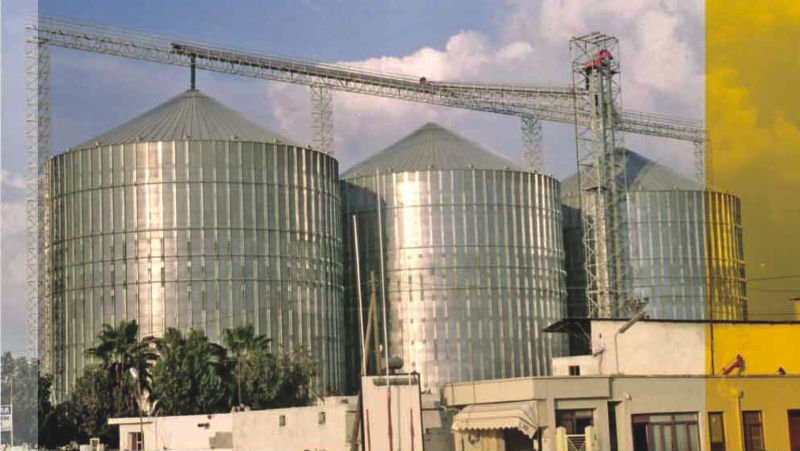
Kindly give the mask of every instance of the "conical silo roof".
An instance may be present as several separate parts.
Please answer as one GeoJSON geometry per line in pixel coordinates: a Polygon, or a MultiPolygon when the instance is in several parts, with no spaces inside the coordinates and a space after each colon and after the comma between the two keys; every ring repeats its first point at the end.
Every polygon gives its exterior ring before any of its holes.
{"type": "Polygon", "coordinates": [[[427,123],[410,134],[371,157],[355,165],[343,174],[344,178],[358,175],[373,174],[376,170],[398,172],[433,170],[481,169],[494,169],[503,170],[508,169],[524,171],[522,166],[510,160],[500,156],[469,140],[435,123],[427,123]]]}
{"type": "MultiPolygon", "coordinates": [[[[653,191],[676,190],[686,190],[691,191],[705,189],[701,183],[678,173],[666,166],[649,159],[629,149],[619,148],[617,152],[626,154],[626,172],[628,191],[653,191]]],[[[563,198],[576,196],[579,190],[577,174],[573,174],[563,180],[561,192],[563,198]]]]}
{"type": "Polygon", "coordinates": [[[138,142],[147,142],[185,140],[217,140],[224,141],[231,140],[261,142],[272,142],[277,141],[288,144],[295,144],[283,136],[260,125],[198,90],[187,90],[162,104],[109,131],[84,142],[72,149],[92,148],[98,145],[114,145],[138,142]]]}

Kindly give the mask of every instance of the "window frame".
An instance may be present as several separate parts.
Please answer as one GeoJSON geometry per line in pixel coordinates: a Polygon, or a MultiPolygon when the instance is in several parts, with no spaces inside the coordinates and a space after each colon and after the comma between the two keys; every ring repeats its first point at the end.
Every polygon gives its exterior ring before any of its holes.
{"type": "Polygon", "coordinates": [[[144,448],[144,439],[143,435],[141,431],[128,431],[128,451],[142,451],[144,448]]]}
{"type": "Polygon", "coordinates": [[[564,426],[568,435],[580,435],[584,434],[584,431],[578,429],[578,424],[580,420],[589,420],[591,426],[594,426],[594,408],[582,408],[578,409],[556,409],[556,422],[557,426],[564,426]],[[563,423],[568,421],[569,427],[563,423]]]}
{"type": "Polygon", "coordinates": [[[713,412],[708,412],[707,419],[708,427],[709,445],[710,451],[726,451],[726,441],[725,430],[724,413],[720,411],[715,411],[713,412]],[[712,417],[719,417],[719,422],[721,441],[714,442],[714,432],[712,429],[712,417]]]}
{"type": "Polygon", "coordinates": [[[702,450],[700,431],[700,415],[696,412],[659,412],[651,413],[635,414],[631,415],[631,425],[644,424],[646,428],[648,447],[649,450],[660,449],[666,449],[666,430],[670,430],[672,449],[677,449],[678,443],[678,426],[685,425],[687,443],[691,444],[691,425],[695,426],[695,442],[698,451],[702,450]],[[661,426],[661,446],[657,447],[654,442],[654,426],[661,426]],[[675,417],[683,415],[694,415],[694,420],[679,420],[675,417]],[[672,417],[667,421],[651,421],[651,417],[662,417],[667,416],[672,417]]]}
{"type": "Polygon", "coordinates": [[[744,451],[764,451],[767,449],[764,436],[764,424],[762,411],[758,410],[747,410],[742,412],[742,418],[741,416],[744,443],[743,446],[744,451]],[[760,447],[755,447],[753,441],[752,428],[758,428],[758,438],[760,442],[760,447]],[[747,416],[753,415],[757,416],[757,423],[748,424],[747,416]]]}

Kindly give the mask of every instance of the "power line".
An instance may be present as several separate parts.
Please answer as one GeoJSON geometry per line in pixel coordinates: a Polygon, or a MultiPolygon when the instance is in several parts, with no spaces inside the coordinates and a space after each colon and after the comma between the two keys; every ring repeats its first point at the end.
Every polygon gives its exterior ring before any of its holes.
{"type": "Polygon", "coordinates": [[[760,288],[748,287],[747,290],[749,291],[772,292],[783,292],[796,293],[800,296],[800,288],[790,288],[782,289],[776,288],[772,289],[766,288],[760,288]]]}
{"type": "Polygon", "coordinates": [[[765,281],[778,280],[795,279],[800,278],[800,274],[793,274],[789,275],[775,276],[768,277],[764,277],[748,279],[745,281],[750,282],[765,281]]]}

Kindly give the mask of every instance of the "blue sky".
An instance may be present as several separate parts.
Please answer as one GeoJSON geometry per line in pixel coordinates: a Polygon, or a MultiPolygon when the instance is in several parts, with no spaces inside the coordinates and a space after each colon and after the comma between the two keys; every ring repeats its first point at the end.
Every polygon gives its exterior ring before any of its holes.
{"type": "MultiPolygon", "coordinates": [[[[276,54],[302,57],[328,62],[346,62],[374,69],[447,79],[566,85],[569,79],[568,40],[571,35],[598,30],[619,36],[623,51],[623,101],[626,108],[701,119],[703,108],[703,1],[621,0],[415,0],[377,1],[355,0],[321,1],[314,0],[154,1],[47,0],[39,2],[39,13],[276,54]]],[[[94,136],[162,102],[188,87],[188,70],[54,48],[52,52],[52,151],[57,152],[94,136]]],[[[24,350],[24,158],[24,21],[35,14],[36,2],[17,0],[2,1],[2,194],[2,269],[0,294],[3,304],[2,349],[24,350]]],[[[343,169],[394,142],[426,121],[435,121],[512,159],[522,158],[518,119],[338,93],[334,105],[335,148],[343,169]]],[[[198,88],[273,129],[302,143],[311,141],[308,92],[302,87],[204,73],[198,74],[198,88]]],[[[571,126],[546,125],[544,132],[547,170],[560,177],[574,171],[574,148],[571,126]]],[[[625,144],[683,172],[691,171],[691,148],[682,144],[629,137],[625,144]]]]}

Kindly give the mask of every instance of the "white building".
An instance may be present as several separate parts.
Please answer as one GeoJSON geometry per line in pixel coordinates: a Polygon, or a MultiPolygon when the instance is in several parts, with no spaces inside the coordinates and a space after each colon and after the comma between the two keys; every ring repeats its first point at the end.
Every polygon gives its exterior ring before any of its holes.
{"type": "Polygon", "coordinates": [[[120,418],[108,420],[110,425],[119,425],[120,435],[119,450],[133,450],[146,449],[151,450],[192,451],[208,449],[223,450],[261,450],[265,451],[308,450],[349,450],[353,439],[360,441],[358,429],[352,434],[357,416],[357,397],[324,397],[316,405],[311,406],[205,415],[156,417],[138,418],[120,418]],[[141,442],[142,431],[144,439],[144,449],[141,442]]]}

